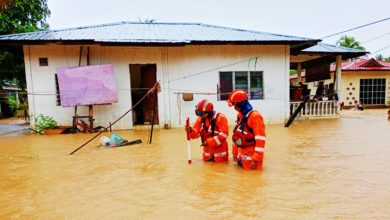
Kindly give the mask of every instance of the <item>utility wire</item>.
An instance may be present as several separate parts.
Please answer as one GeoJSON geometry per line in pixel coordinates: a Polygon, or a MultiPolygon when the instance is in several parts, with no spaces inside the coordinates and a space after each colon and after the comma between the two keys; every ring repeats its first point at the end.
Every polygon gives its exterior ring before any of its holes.
{"type": "Polygon", "coordinates": [[[323,39],[331,37],[344,33],[354,30],[369,26],[374,24],[382,22],[390,19],[390,17],[389,17],[376,21],[363,25],[356,27],[343,31],[339,32],[329,35],[322,37],[319,39],[323,39]]]}
{"type": "Polygon", "coordinates": [[[382,35],[372,38],[361,43],[362,44],[364,44],[372,41],[383,37],[390,34],[390,32],[389,32],[387,33],[386,33],[382,35]]]}
{"type": "MultiPolygon", "coordinates": [[[[390,17],[389,17],[376,21],[366,24],[356,27],[346,30],[332,34],[319,38],[323,40],[324,39],[334,36],[344,33],[354,30],[369,26],[375,24],[382,22],[383,22],[390,19],[390,17]]],[[[292,47],[290,48],[292,49],[306,44],[315,42],[319,39],[317,39],[307,42],[301,44],[295,45],[292,47]]]]}
{"type": "Polygon", "coordinates": [[[388,48],[390,48],[390,45],[388,45],[372,53],[373,54],[375,54],[388,48]]]}

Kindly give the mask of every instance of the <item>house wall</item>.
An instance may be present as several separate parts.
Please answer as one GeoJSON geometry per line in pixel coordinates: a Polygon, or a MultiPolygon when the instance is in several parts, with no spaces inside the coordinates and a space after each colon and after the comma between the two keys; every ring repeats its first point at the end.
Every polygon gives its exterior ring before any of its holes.
{"type": "MultiPolygon", "coordinates": [[[[289,102],[289,46],[257,46],[249,45],[237,46],[231,45],[211,46],[159,47],[115,47],[90,45],[90,65],[103,64],[113,64],[116,77],[119,102],[111,105],[104,105],[94,106],[95,125],[105,125],[119,117],[131,107],[131,87],[129,71],[129,64],[157,64],[157,78],[160,82],[162,90],[158,95],[159,117],[160,125],[181,126],[185,123],[185,117],[189,116],[193,122],[195,118],[194,107],[199,101],[206,98],[213,102],[217,111],[224,113],[232,124],[236,118],[236,112],[227,105],[226,101],[218,101],[216,93],[219,80],[219,71],[249,71],[253,70],[263,71],[264,91],[264,100],[251,100],[252,105],[262,113],[266,123],[282,123],[288,118],[289,102]],[[190,92],[215,93],[210,95],[194,93],[194,100],[184,102],[177,93],[184,91],[190,92]],[[249,57],[258,56],[257,62],[253,59],[249,61],[249,57]]],[[[71,125],[74,108],[64,108],[56,105],[55,92],[55,80],[54,76],[57,67],[70,66],[68,67],[78,66],[80,46],[70,45],[30,45],[24,47],[26,70],[27,88],[29,93],[30,113],[34,115],[42,114],[54,117],[60,125],[71,125]],[[39,57],[48,57],[49,66],[39,66],[39,57]]],[[[126,129],[132,127],[132,116],[128,114],[114,126],[114,129],[126,129]]],[[[84,106],[78,108],[80,115],[88,115],[88,108],[84,106]]],[[[85,45],[81,65],[86,65],[85,45]]]]}
{"type": "Polygon", "coordinates": [[[342,96],[341,101],[344,101],[345,106],[354,106],[354,102],[353,97],[357,100],[359,101],[360,97],[359,98],[360,88],[360,79],[364,79],[385,78],[386,80],[386,96],[385,105],[388,106],[390,105],[390,71],[342,71],[342,96]],[[354,90],[351,88],[355,88],[354,90]]]}

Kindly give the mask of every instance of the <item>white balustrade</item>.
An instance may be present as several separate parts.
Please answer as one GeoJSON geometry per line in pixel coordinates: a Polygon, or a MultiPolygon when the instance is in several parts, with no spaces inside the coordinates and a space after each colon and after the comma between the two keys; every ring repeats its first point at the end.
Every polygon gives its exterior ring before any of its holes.
{"type": "MultiPolygon", "coordinates": [[[[306,102],[304,106],[301,110],[299,114],[298,112],[297,118],[319,118],[324,117],[331,118],[335,118],[339,116],[338,106],[335,101],[331,100],[329,101],[310,101],[306,102]]],[[[300,102],[290,102],[290,114],[293,114],[300,104],[300,102]]]]}

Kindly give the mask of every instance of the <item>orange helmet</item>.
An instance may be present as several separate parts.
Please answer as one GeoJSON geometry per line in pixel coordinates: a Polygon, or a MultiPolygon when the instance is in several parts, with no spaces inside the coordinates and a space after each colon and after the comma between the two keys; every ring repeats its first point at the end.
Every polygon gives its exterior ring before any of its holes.
{"type": "Polygon", "coordinates": [[[236,104],[246,100],[248,99],[248,95],[247,92],[241,89],[236,89],[230,94],[228,99],[227,101],[229,106],[232,106],[236,104]]]}
{"type": "Polygon", "coordinates": [[[205,99],[201,101],[196,105],[195,112],[195,114],[198,116],[202,116],[209,113],[213,112],[214,108],[213,110],[213,104],[207,100],[205,99]]]}

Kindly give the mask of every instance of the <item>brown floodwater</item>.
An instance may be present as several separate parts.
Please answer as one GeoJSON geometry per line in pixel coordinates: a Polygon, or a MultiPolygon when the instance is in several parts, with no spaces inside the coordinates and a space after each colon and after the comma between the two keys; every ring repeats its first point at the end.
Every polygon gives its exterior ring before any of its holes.
{"type": "MultiPolygon", "coordinates": [[[[152,145],[145,144],[114,148],[97,147],[99,140],[97,139],[73,155],[67,154],[93,136],[88,134],[64,135],[46,135],[4,136],[0,137],[0,219],[169,219],[201,219],[209,217],[220,219],[237,219],[241,218],[264,219],[390,219],[390,122],[387,118],[387,110],[370,110],[362,112],[344,111],[340,119],[309,120],[294,122],[288,129],[280,125],[266,125],[267,139],[264,166],[263,171],[244,171],[231,161],[227,164],[218,164],[202,161],[198,140],[191,141],[192,151],[192,165],[187,164],[187,150],[184,129],[155,130],[152,145]]],[[[130,140],[141,138],[147,143],[148,131],[119,131],[117,133],[130,140]]]]}

